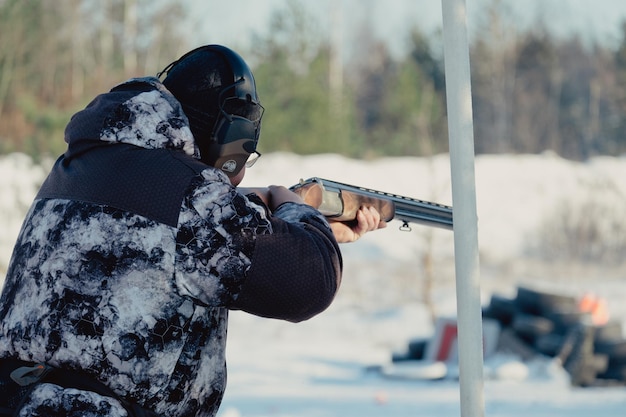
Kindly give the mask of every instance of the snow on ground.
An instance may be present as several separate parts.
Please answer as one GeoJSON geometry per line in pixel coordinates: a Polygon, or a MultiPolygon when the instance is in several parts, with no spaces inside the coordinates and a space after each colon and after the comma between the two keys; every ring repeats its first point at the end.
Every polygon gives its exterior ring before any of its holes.
{"type": "MultiPolygon", "coordinates": [[[[404,350],[409,339],[431,336],[433,327],[428,310],[423,302],[428,281],[425,266],[432,262],[432,298],[437,317],[456,315],[453,232],[415,225],[410,232],[400,231],[398,222],[391,222],[388,228],[365,236],[360,242],[343,246],[345,265],[344,282],[334,304],[324,313],[304,323],[294,324],[260,318],[232,311],[228,346],[229,384],[219,417],[434,416],[461,416],[458,381],[451,377],[436,381],[384,377],[377,370],[390,363],[392,352],[404,350]]],[[[493,293],[514,297],[517,284],[575,295],[590,291],[607,299],[612,318],[626,323],[626,268],[621,258],[626,248],[626,220],[622,211],[626,201],[626,159],[605,157],[578,164],[548,153],[541,155],[485,155],[476,159],[476,174],[481,264],[481,293],[485,303],[493,293]]],[[[484,402],[486,416],[509,417],[585,417],[589,416],[618,417],[626,415],[626,388],[572,388],[562,368],[547,359],[539,359],[520,369],[517,359],[498,355],[485,359],[484,402]]],[[[450,169],[448,155],[425,158],[386,158],[369,161],[356,161],[336,155],[299,156],[279,153],[266,155],[248,174],[244,186],[291,185],[300,179],[315,176],[451,205],[450,169]]],[[[21,220],[46,172],[23,155],[0,156],[0,281],[4,273],[21,220]]]]}

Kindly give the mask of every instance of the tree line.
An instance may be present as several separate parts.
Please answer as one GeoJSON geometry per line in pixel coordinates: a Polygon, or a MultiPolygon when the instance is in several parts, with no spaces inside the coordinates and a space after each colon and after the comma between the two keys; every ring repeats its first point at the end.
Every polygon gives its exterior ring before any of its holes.
{"type": "MultiPolygon", "coordinates": [[[[291,0],[273,14],[266,34],[254,34],[249,50],[239,50],[253,68],[265,112],[260,147],[261,152],[288,151],[304,154],[337,153],[358,158],[385,156],[426,156],[448,151],[444,66],[440,32],[427,35],[415,27],[408,35],[407,53],[400,57],[393,56],[388,45],[372,36],[372,28],[364,22],[358,33],[359,44],[348,62],[341,57],[336,43],[318,29],[300,1],[291,0]]],[[[192,47],[185,24],[171,26],[171,21],[188,22],[192,12],[185,3],[171,0],[56,0],[0,0],[0,153],[21,151],[38,158],[60,154],[64,150],[63,131],[72,114],[86,105],[95,96],[129,77],[152,75],[192,47]]],[[[626,152],[626,23],[621,28],[622,40],[616,45],[586,44],[576,36],[556,38],[540,23],[520,32],[512,32],[501,2],[494,0],[470,45],[476,153],[536,153],[551,150],[569,159],[584,160],[595,155],[618,155],[626,152]]]]}

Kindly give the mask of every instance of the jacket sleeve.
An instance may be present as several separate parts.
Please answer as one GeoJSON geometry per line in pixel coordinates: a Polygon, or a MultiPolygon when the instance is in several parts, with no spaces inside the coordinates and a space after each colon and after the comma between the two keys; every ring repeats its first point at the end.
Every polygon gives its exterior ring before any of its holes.
{"type": "Polygon", "coordinates": [[[272,234],[257,235],[251,264],[240,292],[231,307],[260,316],[296,322],[306,320],[325,310],[331,303],[339,287],[342,270],[342,259],[338,245],[326,220],[318,211],[309,206],[295,203],[284,203],[271,215],[272,234]]]}

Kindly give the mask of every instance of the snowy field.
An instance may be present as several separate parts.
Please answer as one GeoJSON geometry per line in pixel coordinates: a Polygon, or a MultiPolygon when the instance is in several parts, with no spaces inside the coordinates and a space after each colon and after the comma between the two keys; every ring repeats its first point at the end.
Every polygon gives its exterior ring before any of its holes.
{"type": "MultiPolygon", "coordinates": [[[[427,417],[460,416],[459,384],[450,365],[448,377],[436,381],[396,378],[382,375],[378,370],[390,364],[392,353],[405,350],[409,340],[433,335],[433,324],[424,300],[428,290],[436,317],[454,317],[456,308],[453,232],[414,225],[411,232],[398,231],[399,223],[391,222],[388,228],[368,235],[355,244],[344,245],[345,272],[342,287],[333,305],[324,313],[304,323],[294,324],[259,318],[237,312],[231,313],[228,348],[229,383],[219,417],[427,417]],[[433,284],[427,289],[429,275],[433,284]]],[[[513,297],[519,284],[577,296],[590,291],[606,299],[613,319],[626,322],[626,263],[621,259],[626,250],[626,159],[604,157],[576,164],[548,153],[540,155],[478,156],[476,166],[482,298],[486,303],[492,293],[513,297]]],[[[485,358],[484,403],[486,417],[626,417],[626,387],[596,388],[571,388],[566,372],[545,357],[521,364],[516,358],[497,355],[485,358]]],[[[450,168],[447,154],[430,158],[388,158],[370,161],[355,161],[335,155],[299,156],[287,154],[268,154],[249,172],[243,186],[262,186],[270,184],[292,185],[302,178],[315,176],[451,205],[450,168]]],[[[3,277],[22,218],[48,169],[33,164],[27,156],[16,154],[0,158],[0,282],[3,277]]]]}

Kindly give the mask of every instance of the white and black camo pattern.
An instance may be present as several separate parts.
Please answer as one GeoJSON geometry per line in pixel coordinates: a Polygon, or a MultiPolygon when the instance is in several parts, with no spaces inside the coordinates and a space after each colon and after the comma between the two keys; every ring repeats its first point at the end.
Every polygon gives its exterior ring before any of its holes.
{"type": "MultiPolygon", "coordinates": [[[[256,235],[272,234],[272,224],[262,206],[237,193],[220,170],[207,169],[199,176],[182,203],[177,228],[114,207],[67,199],[41,199],[33,202],[17,241],[0,300],[0,356],[87,371],[122,396],[165,416],[214,416],[222,399],[226,381],[225,349],[228,307],[236,299],[251,263],[256,235]]],[[[132,116],[107,126],[100,140],[129,143],[148,148],[170,147],[194,154],[195,146],[187,134],[188,126],[184,126],[181,136],[163,124],[177,108],[160,89],[138,95],[123,105],[132,116]]],[[[20,415],[40,415],[125,416],[118,401],[82,391],[44,383],[35,390],[20,415]]],[[[282,210],[287,221],[301,221],[313,217],[326,224],[318,212],[305,206],[285,204],[282,210]]]]}
{"type": "Polygon", "coordinates": [[[155,90],[141,93],[124,103],[112,117],[108,118],[106,123],[101,132],[100,137],[101,141],[126,143],[150,149],[166,148],[179,149],[192,156],[198,156],[198,150],[189,127],[187,119],[175,98],[169,92],[156,78],[148,77],[140,79],[132,79],[120,85],[120,87],[137,82],[145,82],[156,88],[155,90]]]}
{"type": "Polygon", "coordinates": [[[98,417],[102,416],[117,417],[127,417],[128,413],[119,402],[109,397],[101,396],[95,393],[86,391],[81,391],[74,389],[65,389],[56,385],[45,383],[37,386],[30,394],[31,401],[21,408],[17,417],[64,417],[76,415],[76,410],[80,410],[80,417],[98,417]]]}
{"type": "Polygon", "coordinates": [[[44,361],[54,366],[68,363],[78,368],[97,370],[98,378],[117,391],[143,401],[152,401],[150,405],[165,415],[180,415],[180,410],[197,408],[199,404],[222,395],[225,381],[224,357],[227,311],[224,307],[236,293],[248,265],[252,243],[231,234],[243,224],[253,233],[269,231],[268,223],[258,211],[243,213],[234,206],[238,200],[229,195],[216,196],[216,187],[208,186],[197,190],[188,202],[205,211],[216,208],[203,219],[185,205],[178,230],[126,212],[76,201],[40,200],[34,205],[22,232],[4,292],[12,298],[11,307],[3,319],[0,352],[8,352],[28,361],[44,361]],[[229,214],[229,221],[223,223],[223,214],[229,214]]]}

